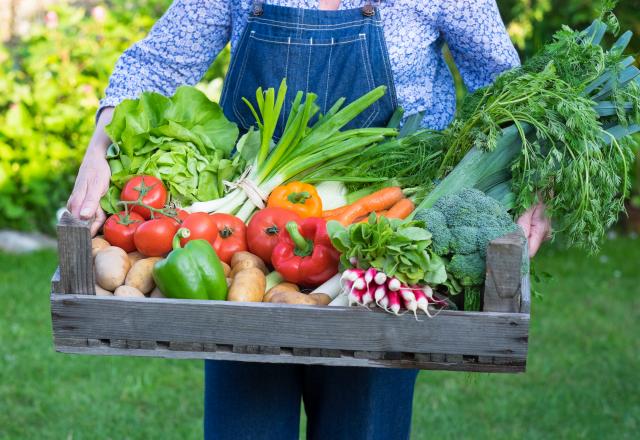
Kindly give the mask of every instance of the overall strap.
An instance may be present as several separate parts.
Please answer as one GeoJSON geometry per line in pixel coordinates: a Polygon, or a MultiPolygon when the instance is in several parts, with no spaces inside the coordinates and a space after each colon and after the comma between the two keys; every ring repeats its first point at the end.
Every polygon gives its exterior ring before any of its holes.
{"type": "Polygon", "coordinates": [[[263,0],[253,0],[253,3],[252,10],[251,14],[255,16],[262,16],[264,11],[263,10],[263,0]]]}
{"type": "MultiPolygon", "coordinates": [[[[367,0],[366,4],[361,8],[363,16],[367,17],[371,17],[375,15],[376,10],[380,5],[382,0],[367,0]]],[[[263,7],[264,0],[253,0],[252,12],[250,13],[254,16],[262,16],[264,12],[263,7]]]]}

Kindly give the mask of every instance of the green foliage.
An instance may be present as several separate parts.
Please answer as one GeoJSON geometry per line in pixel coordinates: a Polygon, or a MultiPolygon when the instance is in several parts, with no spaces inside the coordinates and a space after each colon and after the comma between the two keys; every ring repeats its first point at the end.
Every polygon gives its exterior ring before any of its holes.
{"type": "MultiPolygon", "coordinates": [[[[117,188],[121,188],[132,175],[148,174],[162,179],[169,189],[171,201],[183,207],[197,201],[205,201],[221,197],[224,192],[224,180],[232,181],[244,164],[239,155],[233,161],[229,158],[239,133],[237,125],[226,118],[218,104],[209,100],[202,91],[190,86],[180,86],[171,98],[152,92],[145,92],[136,100],[125,100],[115,108],[113,118],[105,130],[114,143],[108,154],[112,174],[111,181],[117,188]]],[[[112,213],[119,211],[115,204],[116,192],[111,187],[102,204],[103,209],[112,213]]]]}
{"type": "MultiPolygon", "coordinates": [[[[53,213],[65,203],[73,184],[75,173],[93,129],[94,115],[110,72],[119,56],[133,41],[142,38],[153,22],[154,17],[138,13],[113,15],[108,11],[104,17],[93,18],[89,12],[63,3],[52,9],[57,15],[58,23],[34,24],[26,37],[0,48],[0,168],[0,228],[37,229],[51,232],[55,219],[53,213]]],[[[140,2],[149,6],[161,3],[157,1],[140,2]]]]}

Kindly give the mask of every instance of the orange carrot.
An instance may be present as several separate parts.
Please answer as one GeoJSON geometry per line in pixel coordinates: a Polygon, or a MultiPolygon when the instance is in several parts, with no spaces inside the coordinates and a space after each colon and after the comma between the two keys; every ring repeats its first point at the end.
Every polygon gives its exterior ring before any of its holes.
{"type": "Polygon", "coordinates": [[[387,218],[391,218],[404,219],[410,215],[415,208],[414,204],[411,200],[407,199],[403,199],[394,204],[388,211],[386,215],[387,218]]]}
{"type": "Polygon", "coordinates": [[[347,207],[348,208],[339,214],[327,217],[327,220],[336,220],[344,225],[348,225],[352,223],[358,218],[366,215],[372,212],[388,209],[404,197],[401,188],[397,187],[387,187],[362,198],[347,207]]]}
{"type": "Polygon", "coordinates": [[[329,210],[327,210],[323,211],[322,216],[324,218],[325,218],[341,214],[343,212],[350,206],[346,205],[341,207],[329,210]]]}
{"type": "MultiPolygon", "coordinates": [[[[357,219],[356,220],[354,223],[364,223],[368,221],[369,215],[365,215],[367,216],[360,217],[357,219]]],[[[382,216],[387,216],[387,210],[382,210],[384,211],[377,211],[376,214],[377,218],[381,217],[382,216]]]]}

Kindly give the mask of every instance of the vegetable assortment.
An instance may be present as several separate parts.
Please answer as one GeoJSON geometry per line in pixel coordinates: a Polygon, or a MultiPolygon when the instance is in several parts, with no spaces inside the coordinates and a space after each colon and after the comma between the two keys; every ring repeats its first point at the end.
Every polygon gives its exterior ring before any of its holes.
{"type": "Polygon", "coordinates": [[[495,83],[466,97],[452,125],[444,131],[421,130],[422,114],[408,116],[400,128],[401,110],[396,113],[388,127],[342,129],[386,93],[378,87],[348,105],[341,99],[322,115],[313,93],[297,92],[291,101],[284,79],[278,89],[256,90],[255,100],[246,99],[257,125],[239,138],[238,128],[224,117],[219,106],[191,87],[181,87],[171,99],[150,93],[118,105],[108,131],[114,142],[109,154],[113,184],[102,203],[112,215],[104,225],[104,239],[94,239],[97,291],[124,295],[314,305],[376,307],[396,315],[406,312],[433,316],[435,309],[462,307],[466,310],[480,310],[488,243],[502,235],[521,232],[513,218],[540,200],[546,202],[558,232],[564,232],[569,241],[596,250],[603,233],[623,208],[631,156],[630,135],[640,130],[640,71],[624,53],[631,33],[624,33],[609,49],[601,45],[608,26],[599,20],[583,32],[564,28],[541,53],[498,78],[495,83]],[[272,137],[285,103],[292,103],[281,138],[272,137]],[[452,301],[461,293],[464,301],[452,301]]]}

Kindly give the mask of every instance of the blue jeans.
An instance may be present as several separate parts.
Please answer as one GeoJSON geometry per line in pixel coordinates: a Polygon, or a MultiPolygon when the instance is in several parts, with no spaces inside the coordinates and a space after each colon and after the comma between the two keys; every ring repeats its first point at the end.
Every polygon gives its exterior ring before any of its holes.
{"type": "Polygon", "coordinates": [[[297,439],[299,434],[299,421],[301,397],[307,414],[307,436],[308,440],[408,439],[410,434],[413,393],[417,370],[383,369],[373,368],[306,366],[287,364],[268,364],[225,361],[205,361],[205,411],[204,424],[205,440],[256,440],[267,439],[280,440],[297,439]]]}

